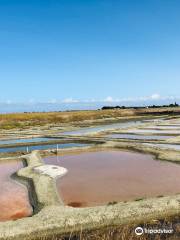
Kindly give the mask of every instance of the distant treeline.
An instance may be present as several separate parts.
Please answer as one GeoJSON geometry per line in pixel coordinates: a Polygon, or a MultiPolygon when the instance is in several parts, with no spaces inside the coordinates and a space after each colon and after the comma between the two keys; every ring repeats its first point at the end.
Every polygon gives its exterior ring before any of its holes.
{"type": "Polygon", "coordinates": [[[144,107],[134,107],[118,106],[104,106],[103,105],[102,110],[106,110],[119,109],[136,109],[151,108],[168,108],[166,107],[170,108],[179,107],[179,103],[178,105],[176,102],[168,105],[151,105],[144,107]]]}

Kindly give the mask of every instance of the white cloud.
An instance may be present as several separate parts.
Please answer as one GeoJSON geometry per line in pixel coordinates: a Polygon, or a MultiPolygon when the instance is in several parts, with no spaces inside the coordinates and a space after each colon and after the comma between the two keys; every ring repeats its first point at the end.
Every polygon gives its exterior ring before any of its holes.
{"type": "Polygon", "coordinates": [[[124,104],[136,105],[141,104],[150,104],[154,102],[156,102],[160,104],[163,104],[163,102],[167,103],[171,103],[175,101],[180,101],[180,96],[175,96],[171,95],[163,96],[157,93],[148,96],[134,97],[118,98],[114,98],[111,96],[109,96],[104,99],[93,99],[95,98],[89,99],[85,99],[79,100],[71,98],[67,98],[63,100],[52,99],[46,102],[38,102],[34,99],[33,98],[29,100],[26,102],[14,102],[10,100],[2,101],[1,99],[0,102],[1,106],[4,105],[30,105],[50,104],[54,105],[71,104],[79,103],[81,105],[90,105],[92,106],[98,104],[105,104],[103,103],[111,104],[115,104],[119,105],[124,104]]]}
{"type": "Polygon", "coordinates": [[[161,97],[159,94],[154,94],[150,96],[150,99],[154,100],[158,100],[162,98],[161,97]]]}
{"type": "Polygon", "coordinates": [[[113,98],[110,96],[109,96],[103,100],[105,101],[103,102],[114,102],[113,98]]]}
{"type": "Polygon", "coordinates": [[[29,99],[28,103],[30,104],[34,104],[35,103],[35,99],[31,98],[32,99],[29,99]]]}
{"type": "Polygon", "coordinates": [[[67,99],[62,100],[62,103],[78,103],[79,101],[80,100],[76,100],[71,98],[67,98],[67,99]]]}
{"type": "Polygon", "coordinates": [[[56,99],[52,99],[48,101],[48,103],[53,104],[57,103],[57,100],[56,99]]]}
{"type": "Polygon", "coordinates": [[[113,97],[109,96],[103,100],[99,101],[95,101],[98,102],[102,102],[113,103],[130,102],[141,102],[156,101],[167,100],[171,100],[171,101],[180,99],[180,97],[176,96],[161,96],[160,94],[156,93],[153,94],[149,96],[133,97],[135,98],[131,97],[124,98],[118,99],[119,98],[114,99],[113,97]]]}

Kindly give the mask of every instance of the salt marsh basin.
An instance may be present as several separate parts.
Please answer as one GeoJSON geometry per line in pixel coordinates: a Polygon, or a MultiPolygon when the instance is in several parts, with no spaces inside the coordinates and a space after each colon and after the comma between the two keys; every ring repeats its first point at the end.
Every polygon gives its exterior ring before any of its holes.
{"type": "Polygon", "coordinates": [[[55,157],[49,157],[45,159],[45,163],[62,166],[68,169],[68,174],[61,179],[57,180],[57,188],[62,198],[67,205],[78,207],[83,207],[101,205],[107,204],[111,202],[115,202],[133,200],[150,197],[154,197],[162,195],[172,195],[180,192],[180,188],[178,183],[180,175],[180,166],[172,163],[162,162],[154,160],[153,156],[145,154],[141,154],[134,152],[110,150],[112,151],[100,151],[55,157]]]}
{"type": "Polygon", "coordinates": [[[27,150],[31,152],[31,151],[36,150],[44,150],[53,149],[57,149],[57,147],[58,145],[60,150],[61,149],[75,147],[83,147],[87,146],[87,144],[75,143],[60,143],[58,144],[48,144],[29,146],[25,146],[19,147],[21,146],[13,147],[0,147],[0,153],[17,152],[27,152],[27,150]]]}
{"type": "Polygon", "coordinates": [[[0,161],[0,222],[3,221],[14,220],[25,217],[30,216],[31,216],[32,212],[32,209],[29,202],[28,195],[28,190],[22,185],[12,179],[11,180],[11,175],[17,171],[19,169],[23,167],[22,162],[13,160],[9,162],[4,161],[0,161]]]}
{"type": "MultiPolygon", "coordinates": [[[[164,124],[174,124],[174,120],[163,118],[161,114],[155,120],[154,116],[148,117],[149,121],[144,121],[147,117],[134,117],[112,121],[97,121],[93,124],[89,121],[61,125],[57,124],[22,129],[23,130],[3,130],[1,146],[3,150],[0,154],[2,160],[7,162],[19,159],[23,161],[23,167],[17,168],[14,173],[16,177],[11,179],[11,174],[7,176],[12,182],[22,187],[26,192],[25,203],[34,210],[28,215],[14,215],[16,219],[9,216],[5,222],[0,222],[0,237],[4,240],[12,240],[11,235],[16,236],[15,240],[24,239],[29,235],[32,240],[48,235],[49,239],[53,236],[64,234],[68,235],[74,226],[79,233],[82,228],[86,231],[90,225],[93,231],[98,228],[103,231],[104,227],[112,225],[119,226],[126,220],[127,224],[137,222],[138,217],[140,222],[158,219],[176,214],[179,208],[179,202],[178,198],[180,190],[178,186],[178,180],[180,175],[178,162],[180,161],[179,153],[167,147],[169,145],[178,144],[178,134],[164,134],[162,130],[151,134],[151,131],[155,130],[159,123],[164,124]],[[152,130],[145,134],[136,133],[136,129],[144,131],[143,127],[152,130]],[[156,144],[165,144],[162,149],[156,144]],[[66,228],[66,222],[70,223],[70,228],[66,228]],[[112,135],[121,138],[107,138],[112,135]],[[131,139],[139,135],[139,139],[131,139]],[[132,220],[132,210],[135,214],[132,220]],[[16,220],[15,224],[9,220],[16,220]],[[58,226],[55,230],[54,223],[58,226]],[[28,228],[24,229],[25,224],[28,228]],[[28,145],[28,151],[25,150],[28,145]],[[19,183],[23,182],[24,186],[19,183]]],[[[176,118],[176,125],[180,121],[176,118]]],[[[170,131],[165,127],[164,131],[170,131]]],[[[11,214],[13,209],[9,207],[11,214]]]]}
{"type": "Polygon", "coordinates": [[[117,134],[113,134],[107,135],[107,138],[122,139],[128,139],[143,140],[163,140],[171,138],[175,137],[174,136],[158,135],[146,135],[130,134],[121,134],[115,133],[117,134]]]}

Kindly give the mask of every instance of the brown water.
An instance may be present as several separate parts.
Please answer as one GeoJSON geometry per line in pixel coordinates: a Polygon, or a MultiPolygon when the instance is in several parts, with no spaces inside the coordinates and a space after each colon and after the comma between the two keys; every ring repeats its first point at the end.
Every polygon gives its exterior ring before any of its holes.
{"type": "Polygon", "coordinates": [[[0,221],[14,220],[25,217],[30,216],[32,213],[32,209],[29,203],[27,190],[23,185],[19,184],[15,181],[10,178],[11,174],[12,174],[22,167],[23,167],[22,163],[19,161],[7,161],[9,162],[2,161],[4,162],[0,162],[0,221]]]}
{"type": "Polygon", "coordinates": [[[123,151],[117,151],[114,150],[110,151],[106,151],[82,153],[80,154],[57,157],[50,157],[45,159],[46,163],[59,165],[68,169],[67,175],[57,180],[57,184],[58,190],[65,203],[71,206],[78,207],[92,206],[104,204],[115,201],[119,201],[134,200],[139,198],[163,195],[170,195],[180,193],[180,187],[179,183],[180,173],[180,166],[176,164],[154,160],[152,156],[138,153],[123,151]]]}

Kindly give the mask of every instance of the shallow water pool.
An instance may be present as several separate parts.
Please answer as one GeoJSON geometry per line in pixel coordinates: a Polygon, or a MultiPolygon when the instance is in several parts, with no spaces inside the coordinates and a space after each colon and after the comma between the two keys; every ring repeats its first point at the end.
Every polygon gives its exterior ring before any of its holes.
{"type": "Polygon", "coordinates": [[[108,137],[106,138],[121,139],[130,139],[145,140],[163,140],[168,139],[173,137],[175,136],[168,136],[152,135],[146,135],[130,134],[111,134],[106,136],[108,137]]]}
{"type": "Polygon", "coordinates": [[[0,140],[0,144],[4,145],[5,144],[10,144],[25,143],[33,143],[31,142],[35,143],[53,140],[57,140],[58,139],[48,138],[30,138],[26,139],[14,139],[4,140],[0,140]]]}
{"type": "Polygon", "coordinates": [[[111,124],[102,125],[94,127],[89,127],[71,131],[61,133],[59,134],[68,135],[83,135],[95,133],[103,131],[111,130],[116,129],[121,129],[129,127],[138,125],[142,123],[142,121],[126,121],[128,122],[123,122],[111,124]]]}
{"type": "Polygon", "coordinates": [[[45,159],[45,163],[62,166],[68,169],[67,175],[57,180],[57,187],[60,195],[66,204],[71,206],[78,207],[96,206],[97,205],[107,204],[110,202],[133,200],[141,198],[163,195],[172,195],[180,192],[179,177],[180,179],[180,166],[172,163],[154,160],[152,156],[128,151],[122,151],[110,150],[108,151],[88,152],[79,154],[56,157],[49,157],[45,159]]]}
{"type": "Polygon", "coordinates": [[[65,148],[80,147],[88,146],[88,144],[72,143],[59,143],[61,144],[53,144],[43,145],[27,146],[19,147],[3,148],[5,147],[1,148],[0,147],[0,152],[11,152],[24,151],[28,151],[30,152],[34,150],[41,150],[56,149],[58,145],[58,147],[59,151],[62,147],[63,150],[65,148]],[[27,148],[28,146],[28,150],[27,148]]]}
{"type": "Polygon", "coordinates": [[[32,213],[32,209],[29,202],[27,189],[22,185],[11,179],[10,176],[18,170],[23,167],[23,164],[19,161],[0,161],[0,221],[14,220],[25,217],[30,216],[32,213]]]}
{"type": "Polygon", "coordinates": [[[167,135],[171,135],[171,134],[175,136],[176,136],[180,135],[180,129],[179,131],[175,130],[161,130],[151,129],[145,128],[147,129],[143,128],[145,129],[137,129],[127,130],[128,133],[132,133],[145,134],[149,134],[147,135],[152,134],[167,135]]]}

